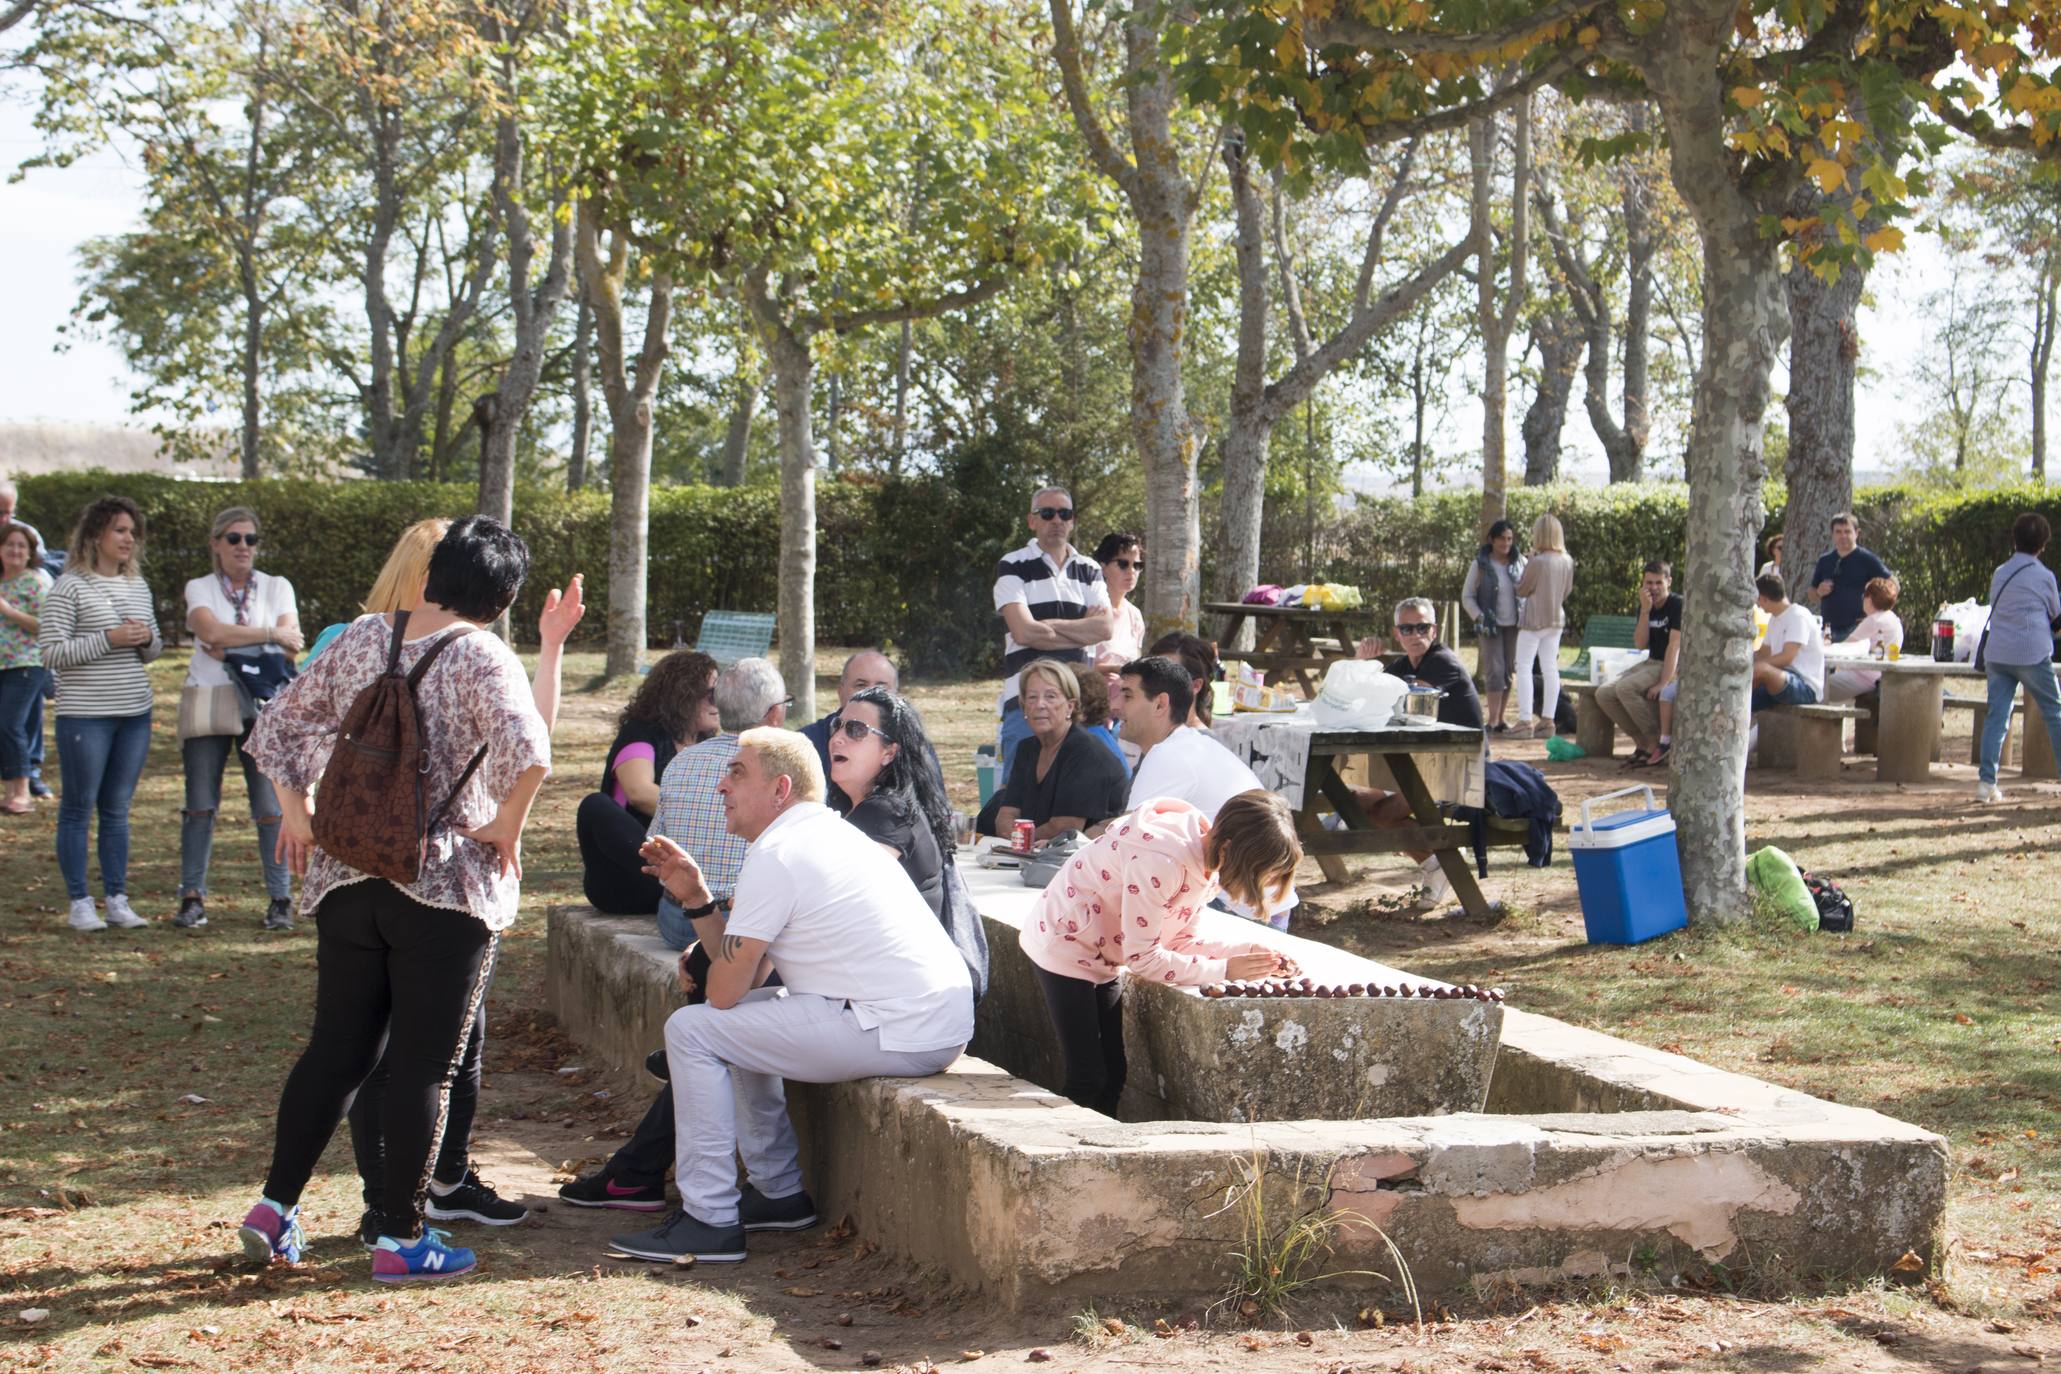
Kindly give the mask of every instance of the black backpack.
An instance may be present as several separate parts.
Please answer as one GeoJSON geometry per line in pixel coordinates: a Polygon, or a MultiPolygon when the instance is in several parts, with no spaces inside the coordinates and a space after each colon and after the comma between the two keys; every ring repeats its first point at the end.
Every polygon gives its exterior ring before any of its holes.
{"type": "Polygon", "coordinates": [[[1820,931],[1845,932],[1852,930],[1854,923],[1854,904],[1837,884],[1809,873],[1803,873],[1802,878],[1818,909],[1820,931]]]}

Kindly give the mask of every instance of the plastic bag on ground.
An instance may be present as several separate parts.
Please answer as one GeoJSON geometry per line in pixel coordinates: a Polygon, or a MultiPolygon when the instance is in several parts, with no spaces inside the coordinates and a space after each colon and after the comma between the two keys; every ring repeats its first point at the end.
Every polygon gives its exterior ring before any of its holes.
{"type": "Polygon", "coordinates": [[[1767,846],[1757,851],[1747,860],[1746,869],[1749,884],[1777,911],[1804,931],[1816,931],[1819,923],[1818,906],[1805,883],[1799,868],[1785,852],[1773,846],[1767,846]]]}

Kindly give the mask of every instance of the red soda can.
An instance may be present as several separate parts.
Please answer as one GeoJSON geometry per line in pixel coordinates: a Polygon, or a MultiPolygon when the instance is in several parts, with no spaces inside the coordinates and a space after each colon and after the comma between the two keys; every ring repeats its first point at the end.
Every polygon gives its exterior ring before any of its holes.
{"type": "Polygon", "coordinates": [[[1028,854],[1033,850],[1036,824],[1026,819],[1018,819],[1014,825],[1014,840],[1013,847],[1016,852],[1028,854]]]}

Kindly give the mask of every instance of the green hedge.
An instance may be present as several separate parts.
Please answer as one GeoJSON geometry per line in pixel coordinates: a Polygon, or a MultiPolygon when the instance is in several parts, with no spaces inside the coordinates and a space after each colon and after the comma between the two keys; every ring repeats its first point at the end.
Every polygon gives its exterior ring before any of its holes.
{"type": "MultiPolygon", "coordinates": [[[[829,643],[891,643],[919,671],[986,670],[999,658],[1000,643],[989,598],[993,561],[1018,538],[1020,494],[999,483],[925,478],[882,484],[826,480],[819,489],[818,637],[829,643]]],[[[399,530],[418,518],[466,514],[476,497],[470,484],[359,482],[324,484],[271,480],[243,483],[190,482],[163,476],[86,472],[20,479],[20,515],[61,545],[85,504],[110,491],[126,494],[144,510],[147,522],[146,571],[167,626],[183,623],[182,586],[211,567],[206,538],[214,513],[231,505],[245,505],[258,514],[265,539],[259,566],[293,581],[304,624],[312,628],[355,615],[399,530]]],[[[656,489],[651,500],[648,629],[654,646],[693,641],[707,609],[774,611],[777,591],[778,500],[775,488],[681,486],[656,489]]],[[[532,549],[534,572],[516,608],[517,637],[530,638],[544,589],[583,571],[591,608],[578,637],[592,644],[604,637],[608,591],[608,503],[605,493],[522,489],[516,495],[513,524],[532,549]]]]}
{"type": "MultiPolygon", "coordinates": [[[[1943,603],[1986,596],[1990,572],[2011,552],[2010,527],[2018,513],[2034,509],[2061,527],[2061,488],[2027,486],[1971,493],[1940,492],[1899,486],[1864,487],[1855,497],[1865,543],[1886,561],[1901,581],[1900,614],[1918,642],[1927,639],[1932,612],[1943,603]]],[[[1687,523],[1687,487],[1675,482],[1585,487],[1565,485],[1512,490],[1509,514],[1528,545],[1530,523],[1547,510],[1559,516],[1577,569],[1567,608],[1572,638],[1591,615],[1629,613],[1642,564],[1656,556],[1680,562],[1687,523]]],[[[1456,600],[1477,544],[1479,494],[1447,492],[1424,497],[1363,500],[1329,531],[1318,552],[1323,576],[1360,585],[1370,605],[1385,606],[1412,594],[1456,600]]],[[[1285,549],[1278,563],[1271,563],[1265,580],[1289,582],[1300,569],[1300,555],[1285,549]]],[[[1829,537],[1797,540],[1792,555],[1814,559],[1830,545],[1829,537]]],[[[1770,514],[1764,537],[1781,531],[1781,490],[1769,491],[1770,514]]]]}
{"type": "MultiPolygon", "coordinates": [[[[1001,456],[975,454],[941,477],[825,480],[819,491],[818,638],[825,643],[888,643],[919,673],[991,672],[999,655],[999,635],[990,600],[991,569],[1000,552],[1023,542],[1022,493],[1001,456]]],[[[240,503],[259,513],[266,539],[260,566],[292,579],[309,627],[352,616],[401,527],[426,515],[462,515],[474,502],[470,485],[418,483],[189,482],[161,476],[88,472],[21,479],[21,516],[60,542],[88,501],[114,490],[136,499],[150,523],[145,563],[167,625],[182,623],[181,588],[209,568],[206,535],[214,512],[240,503]]],[[[707,609],[773,611],[777,592],[778,504],[776,489],[676,486],[653,491],[648,626],[655,647],[693,639],[707,609]]],[[[2011,519],[2030,508],[2061,525],[2061,493],[2036,486],[1963,494],[1877,486],[1857,495],[1865,539],[1900,575],[1905,623],[1921,641],[1939,603],[1985,595],[1990,570],[2008,554],[2011,519]]],[[[1411,594],[1456,599],[1476,544],[1478,495],[1452,493],[1362,501],[1319,531],[1316,560],[1322,576],[1360,585],[1371,605],[1384,606],[1411,594]]],[[[1685,486],[1658,484],[1521,488],[1510,494],[1511,517],[1523,532],[1545,510],[1561,517],[1578,570],[1567,610],[1575,634],[1590,614],[1628,612],[1642,563],[1654,555],[1679,560],[1688,516],[1685,486]]],[[[531,634],[542,591],[577,570],[586,573],[590,606],[605,612],[608,592],[606,495],[523,488],[517,493],[514,524],[532,548],[535,572],[516,611],[518,636],[531,634]]],[[[1300,581],[1301,546],[1270,519],[1265,581],[1300,581]]],[[[580,638],[599,642],[606,614],[589,614],[580,638]]]]}

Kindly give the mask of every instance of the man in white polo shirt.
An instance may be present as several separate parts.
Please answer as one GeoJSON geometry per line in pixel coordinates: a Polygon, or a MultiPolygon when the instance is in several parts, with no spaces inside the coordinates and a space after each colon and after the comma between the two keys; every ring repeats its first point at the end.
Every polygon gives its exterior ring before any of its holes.
{"type": "Polygon", "coordinates": [[[745,732],[719,788],[730,830],[749,844],[726,921],[691,856],[660,836],[644,847],[649,869],[683,907],[709,957],[705,1004],[681,1008],[668,1020],[665,1039],[676,1106],[676,1181],[683,1203],[653,1230],[611,1238],[615,1251],[653,1261],[741,1262],[749,1230],[800,1230],[817,1223],[813,1202],[803,1190],[796,1136],[786,1111],[782,1079],[826,1083],[876,1076],[921,1077],[940,1072],[958,1058],[973,1033],[973,997],[968,966],[897,860],[821,803],[826,787],[813,745],[797,732],[759,727],[745,732]],[[740,1193],[735,1162],[741,1154],[748,1180],[740,1193]],[[758,986],[777,968],[783,987],[758,986]]]}
{"type": "MultiPolygon", "coordinates": [[[[1225,802],[1245,791],[1261,789],[1262,785],[1246,764],[1208,733],[1187,725],[1195,687],[1186,667],[1169,656],[1152,656],[1133,661],[1121,669],[1118,707],[1124,742],[1138,745],[1145,753],[1134,774],[1126,806],[1131,812],[1155,798],[1170,797],[1186,801],[1214,819],[1225,802]]],[[[1284,931],[1298,898],[1291,886],[1269,924],[1284,931]]],[[[1251,919],[1255,914],[1224,897],[1226,907],[1251,919]]]]}

